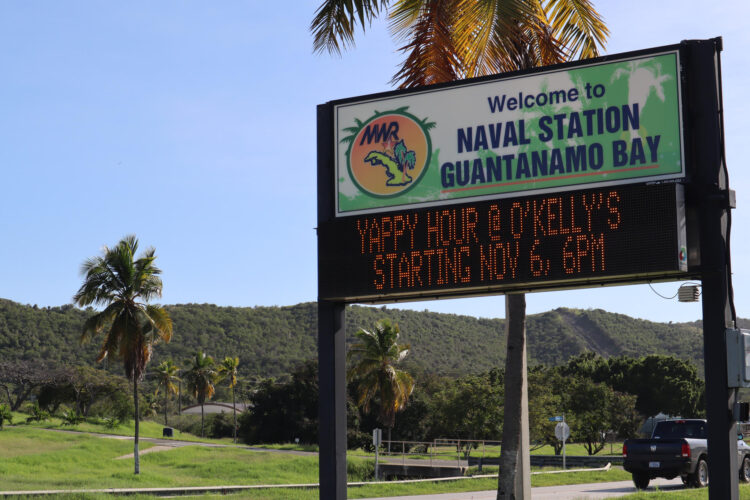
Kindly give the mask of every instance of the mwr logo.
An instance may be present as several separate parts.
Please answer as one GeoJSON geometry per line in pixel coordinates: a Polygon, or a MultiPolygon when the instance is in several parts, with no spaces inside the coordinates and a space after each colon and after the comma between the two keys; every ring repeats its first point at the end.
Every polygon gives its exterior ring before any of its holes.
{"type": "Polygon", "coordinates": [[[363,191],[371,195],[385,197],[395,196],[407,190],[417,183],[427,169],[430,153],[430,139],[427,130],[433,127],[435,123],[424,123],[402,109],[376,114],[364,122],[357,120],[357,127],[344,129],[352,134],[341,141],[351,143],[347,155],[349,174],[356,185],[363,191]]]}

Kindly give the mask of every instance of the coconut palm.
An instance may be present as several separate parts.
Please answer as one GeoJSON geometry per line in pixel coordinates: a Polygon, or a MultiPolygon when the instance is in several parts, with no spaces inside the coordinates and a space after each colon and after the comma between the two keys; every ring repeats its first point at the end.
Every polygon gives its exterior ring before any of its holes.
{"type": "Polygon", "coordinates": [[[135,255],[138,249],[138,239],[133,235],[124,237],[114,248],[104,247],[103,256],[87,259],[80,268],[85,280],[72,300],[80,306],[104,306],[103,310],[94,314],[85,321],[81,338],[82,342],[103,333],[104,340],[97,359],[99,362],[111,355],[122,358],[126,375],[133,383],[133,394],[135,410],[134,452],[135,474],[139,474],[139,412],[138,383],[142,378],[152,353],[153,345],[161,340],[168,342],[172,334],[172,322],[167,311],[160,306],[147,304],[151,299],[161,296],[162,282],[159,276],[161,272],[154,264],[156,256],[154,248],[148,248],[135,260],[135,255]]]}
{"type": "Polygon", "coordinates": [[[237,425],[236,414],[235,391],[235,387],[238,381],[238,372],[239,358],[234,356],[234,358],[227,356],[221,363],[218,370],[220,380],[228,380],[228,384],[231,389],[232,394],[233,416],[233,438],[235,444],[237,441],[237,425]]]}
{"type": "Polygon", "coordinates": [[[188,390],[191,392],[201,406],[201,437],[204,437],[204,404],[207,399],[211,399],[215,393],[215,384],[218,374],[215,365],[214,359],[201,351],[197,351],[193,359],[191,366],[184,376],[186,380],[188,390]]]}
{"type": "Polygon", "coordinates": [[[355,30],[360,29],[364,32],[376,17],[387,15],[394,38],[405,43],[400,49],[406,57],[392,80],[403,88],[407,88],[546,65],[598,56],[608,34],[605,24],[589,0],[324,0],[318,9],[310,27],[314,37],[314,49],[318,52],[338,53],[354,46],[355,30]]]}
{"type": "Polygon", "coordinates": [[[159,386],[164,386],[164,418],[165,426],[168,426],[168,400],[170,392],[174,394],[178,393],[178,386],[173,382],[181,380],[177,375],[179,371],[179,367],[170,359],[164,361],[158,365],[155,371],[156,377],[158,382],[157,391],[159,386]]]}
{"type": "Polygon", "coordinates": [[[395,422],[395,414],[405,407],[414,388],[414,379],[406,372],[396,367],[409,353],[410,345],[398,343],[400,332],[399,326],[385,319],[376,323],[373,330],[361,329],[354,334],[358,341],[351,345],[348,355],[352,363],[348,373],[349,377],[357,381],[358,403],[365,413],[369,413],[372,401],[376,401],[379,407],[378,420],[388,428],[390,442],[390,432],[395,422]]]}

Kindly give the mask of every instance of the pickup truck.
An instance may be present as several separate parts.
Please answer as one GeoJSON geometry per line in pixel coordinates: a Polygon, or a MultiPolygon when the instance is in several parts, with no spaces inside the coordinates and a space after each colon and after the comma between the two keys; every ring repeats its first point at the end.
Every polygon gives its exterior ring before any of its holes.
{"type": "MultiPolygon", "coordinates": [[[[650,439],[627,439],[623,445],[624,469],[632,474],[633,481],[637,489],[647,489],[650,480],[659,477],[670,479],[680,476],[685,485],[703,487],[708,484],[707,421],[698,419],[676,419],[657,422],[650,439]]],[[[740,433],[738,444],[739,479],[743,482],[750,482],[750,447],[744,441],[740,433]]]]}

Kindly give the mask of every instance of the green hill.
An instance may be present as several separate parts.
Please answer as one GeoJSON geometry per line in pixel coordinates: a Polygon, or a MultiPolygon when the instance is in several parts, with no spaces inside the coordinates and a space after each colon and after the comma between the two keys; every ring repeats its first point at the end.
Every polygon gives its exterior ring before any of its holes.
{"type": "MultiPolygon", "coordinates": [[[[155,347],[154,362],[171,357],[180,364],[199,348],[218,358],[228,355],[240,356],[242,376],[277,377],[288,373],[301,362],[316,357],[317,308],[315,303],[304,303],[293,306],[236,308],[204,304],[187,304],[167,306],[174,323],[174,336],[171,343],[155,347]]],[[[599,353],[606,357],[621,355],[671,354],[694,362],[702,369],[702,334],[699,323],[657,323],[599,310],[583,310],[559,308],[548,312],[529,316],[527,321],[529,364],[561,365],[570,357],[587,350],[599,353]]],[[[347,309],[347,329],[352,334],[357,328],[369,326],[386,316],[400,325],[403,339],[413,347],[410,361],[426,371],[446,375],[484,372],[503,363],[505,356],[504,321],[430,312],[353,306],[347,309]]],[[[0,299],[0,359],[42,359],[71,364],[93,364],[99,346],[96,342],[82,346],[78,342],[82,324],[88,313],[72,306],[40,308],[0,299]]]]}

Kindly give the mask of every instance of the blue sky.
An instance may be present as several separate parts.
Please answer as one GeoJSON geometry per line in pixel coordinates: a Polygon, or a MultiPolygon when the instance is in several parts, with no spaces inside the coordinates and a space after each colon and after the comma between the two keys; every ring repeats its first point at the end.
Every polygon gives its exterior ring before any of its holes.
{"type": "MultiPolygon", "coordinates": [[[[393,89],[389,82],[401,59],[384,23],[378,22],[342,57],[313,54],[308,27],[317,3],[280,7],[274,2],[133,1],[129,2],[3,0],[0,4],[0,164],[3,188],[0,197],[0,297],[23,303],[54,306],[68,303],[80,284],[79,264],[127,234],[137,234],[143,246],[155,246],[164,281],[163,303],[210,303],[235,306],[288,305],[316,299],[316,105],[326,101],[393,89]]],[[[742,1],[596,1],[612,32],[607,48],[609,54],[675,43],[688,38],[724,37],[723,72],[728,166],[738,201],[732,237],[736,307],[740,316],[749,317],[750,277],[748,262],[750,180],[744,154],[748,132],[749,5],[742,1]]],[[[645,285],[531,294],[527,295],[529,314],[561,307],[598,308],[658,321],[687,321],[701,318],[700,305],[662,300],[645,285]]],[[[396,306],[486,317],[504,317],[502,296],[405,304],[396,306]]],[[[663,295],[674,295],[678,283],[653,285],[663,295]]]]}

